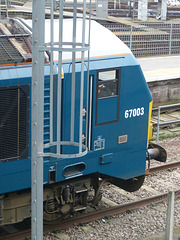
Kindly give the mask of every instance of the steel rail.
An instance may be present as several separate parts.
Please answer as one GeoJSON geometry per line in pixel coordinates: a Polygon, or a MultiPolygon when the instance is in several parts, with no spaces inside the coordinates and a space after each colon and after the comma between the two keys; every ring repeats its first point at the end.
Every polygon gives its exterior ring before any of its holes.
{"type": "Polygon", "coordinates": [[[165,170],[172,169],[180,167],[180,161],[176,161],[176,162],[169,163],[153,167],[152,167],[148,170],[146,171],[146,175],[150,175],[149,174],[165,170]]]}
{"type": "MultiPolygon", "coordinates": [[[[92,212],[87,214],[83,214],[74,218],[63,220],[65,221],[61,222],[52,225],[48,225],[44,227],[44,234],[58,229],[59,230],[76,226],[80,224],[81,223],[86,223],[100,219],[104,218],[108,216],[112,216],[120,214],[125,212],[129,210],[134,210],[148,205],[152,203],[158,203],[167,200],[168,194],[169,193],[164,193],[157,195],[153,196],[136,201],[127,203],[113,207],[97,211],[92,212]]],[[[7,240],[21,240],[28,239],[29,236],[30,238],[30,230],[26,230],[18,233],[11,234],[7,236],[0,237],[0,239],[7,240]]],[[[180,189],[179,189],[175,191],[175,195],[176,197],[180,197],[180,189]]]]}

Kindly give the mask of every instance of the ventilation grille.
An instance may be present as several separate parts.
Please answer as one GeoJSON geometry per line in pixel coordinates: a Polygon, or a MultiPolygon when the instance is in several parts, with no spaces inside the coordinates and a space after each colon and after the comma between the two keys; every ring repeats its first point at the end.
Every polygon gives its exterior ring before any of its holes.
{"type": "Polygon", "coordinates": [[[29,86],[25,86],[21,87],[14,87],[4,88],[0,90],[0,161],[7,161],[20,159],[29,157],[28,156],[28,104],[29,86]]]}

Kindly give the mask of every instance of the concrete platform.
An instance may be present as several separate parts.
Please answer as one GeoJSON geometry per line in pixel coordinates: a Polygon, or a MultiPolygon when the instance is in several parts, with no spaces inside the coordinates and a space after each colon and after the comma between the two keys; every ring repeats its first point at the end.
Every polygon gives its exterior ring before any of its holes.
{"type": "Polygon", "coordinates": [[[180,101],[180,55],[175,55],[177,56],[164,56],[140,58],[137,59],[140,64],[147,82],[153,98],[154,103],[180,101]]]}
{"type": "Polygon", "coordinates": [[[154,81],[167,80],[180,78],[180,55],[176,55],[178,56],[162,56],[154,57],[138,58],[138,61],[140,64],[144,74],[147,81],[148,82],[154,81]]]}

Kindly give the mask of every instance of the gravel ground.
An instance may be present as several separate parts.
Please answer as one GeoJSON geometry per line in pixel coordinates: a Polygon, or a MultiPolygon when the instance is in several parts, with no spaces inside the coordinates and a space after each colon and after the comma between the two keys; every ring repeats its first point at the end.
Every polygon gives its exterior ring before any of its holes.
{"type": "MultiPolygon", "coordinates": [[[[160,203],[158,204],[152,204],[148,206],[141,208],[137,210],[129,211],[125,213],[112,217],[95,221],[85,225],[79,226],[61,231],[55,234],[50,234],[45,236],[44,240],[50,239],[53,240],[57,239],[72,240],[90,239],[93,240],[109,240],[113,239],[124,240],[143,240],[164,239],[164,233],[166,225],[166,221],[167,203],[160,203]]],[[[144,184],[163,193],[176,188],[176,187],[180,187],[180,179],[175,172],[178,172],[180,175],[180,167],[174,171],[168,171],[161,173],[154,174],[153,176],[147,176],[144,184]],[[168,183],[168,187],[164,182],[168,183]]],[[[176,137],[163,140],[159,143],[168,151],[168,162],[180,160],[180,137],[176,137]]],[[[120,194],[114,189],[113,189],[111,184],[105,184],[103,191],[103,196],[108,198],[117,203],[124,203],[132,200],[128,197],[120,194]]],[[[176,227],[174,233],[174,240],[180,240],[180,198],[176,198],[175,202],[174,225],[176,227]]],[[[136,192],[132,194],[140,198],[155,195],[142,188],[136,192]]],[[[103,208],[107,205],[101,202],[99,208],[103,208]]]]}
{"type": "MultiPolygon", "coordinates": [[[[167,163],[170,163],[171,162],[180,160],[180,136],[173,138],[168,138],[163,140],[156,144],[159,144],[166,149],[167,153],[167,163]]],[[[160,164],[163,165],[164,163],[159,162],[152,160],[151,162],[151,166],[160,165],[160,164]]],[[[156,143],[155,141],[154,143],[156,143]]]]}
{"type": "Polygon", "coordinates": [[[180,160],[180,136],[177,136],[179,137],[165,139],[160,142],[160,146],[161,145],[166,149],[167,153],[167,162],[173,161],[177,161],[180,160]]]}

